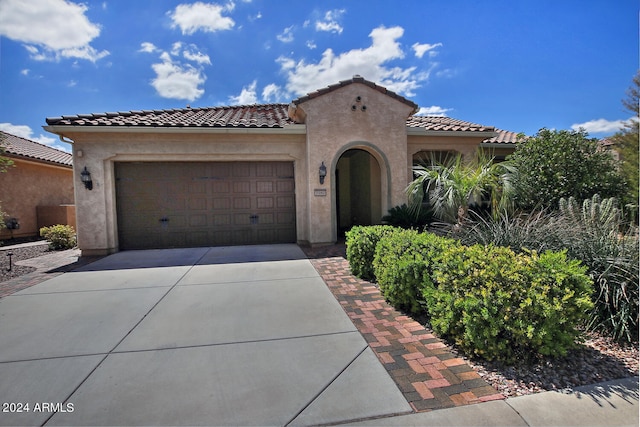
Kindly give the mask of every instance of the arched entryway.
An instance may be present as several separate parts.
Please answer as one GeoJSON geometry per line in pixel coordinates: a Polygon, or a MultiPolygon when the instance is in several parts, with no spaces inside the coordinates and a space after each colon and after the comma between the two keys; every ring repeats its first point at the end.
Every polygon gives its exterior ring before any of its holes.
{"type": "Polygon", "coordinates": [[[335,167],[336,215],[337,234],[339,238],[354,225],[365,225],[380,224],[382,216],[382,174],[380,165],[377,159],[365,150],[356,148],[345,151],[340,157],[335,167]]]}

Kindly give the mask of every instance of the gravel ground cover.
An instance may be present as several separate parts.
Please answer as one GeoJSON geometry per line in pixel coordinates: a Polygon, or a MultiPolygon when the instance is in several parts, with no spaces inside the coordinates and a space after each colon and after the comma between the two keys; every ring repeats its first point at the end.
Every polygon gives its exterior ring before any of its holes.
{"type": "Polygon", "coordinates": [[[634,376],[638,376],[639,353],[637,344],[633,345],[621,346],[610,339],[595,333],[587,333],[583,344],[576,349],[570,351],[565,357],[549,358],[530,365],[521,365],[511,366],[479,360],[474,360],[463,357],[484,379],[505,396],[510,397],[532,394],[545,391],[562,390],[570,390],[575,387],[634,376]]]}
{"type": "Polygon", "coordinates": [[[47,243],[43,241],[42,243],[37,245],[18,248],[8,249],[6,247],[0,246],[0,282],[1,282],[33,272],[35,268],[31,267],[16,265],[17,260],[18,261],[29,259],[45,255],[50,252],[47,243]],[[12,253],[11,260],[11,268],[9,271],[9,253],[12,253]]]}

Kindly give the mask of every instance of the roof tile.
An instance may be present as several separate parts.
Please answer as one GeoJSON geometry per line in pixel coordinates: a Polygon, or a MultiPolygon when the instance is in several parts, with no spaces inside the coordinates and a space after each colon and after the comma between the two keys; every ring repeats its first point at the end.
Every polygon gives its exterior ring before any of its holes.
{"type": "Polygon", "coordinates": [[[65,166],[72,166],[72,154],[11,134],[0,131],[0,144],[6,153],[14,156],[33,159],[49,163],[59,164],[65,166]]]}
{"type": "Polygon", "coordinates": [[[497,129],[495,129],[496,135],[483,141],[483,143],[511,144],[516,144],[520,139],[518,136],[519,134],[515,132],[497,129]]]}
{"type": "Polygon", "coordinates": [[[417,128],[422,128],[428,131],[476,131],[481,132],[494,131],[495,127],[486,126],[468,122],[448,117],[440,116],[412,116],[407,119],[407,126],[417,128]]]}
{"type": "MultiPolygon", "coordinates": [[[[159,110],[130,111],[125,113],[107,113],[87,114],[47,118],[48,125],[95,126],[169,127],[185,127],[282,128],[295,123],[287,114],[288,104],[266,104],[264,105],[232,106],[159,110]]],[[[495,131],[493,127],[468,122],[448,117],[432,116],[412,116],[407,119],[407,126],[424,129],[428,131],[476,131],[480,132],[495,131]]],[[[509,142],[506,136],[498,142],[509,142]]],[[[509,135],[516,134],[512,132],[502,131],[509,135]]]]}

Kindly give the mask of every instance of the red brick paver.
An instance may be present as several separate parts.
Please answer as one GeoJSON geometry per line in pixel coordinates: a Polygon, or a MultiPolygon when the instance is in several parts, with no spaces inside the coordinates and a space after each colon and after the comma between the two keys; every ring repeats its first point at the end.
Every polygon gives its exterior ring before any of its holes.
{"type": "Polygon", "coordinates": [[[318,248],[303,248],[312,263],[354,324],[364,337],[412,407],[417,412],[477,403],[505,398],[486,382],[463,360],[452,353],[445,344],[418,322],[396,310],[385,301],[376,285],[359,279],[351,275],[345,255],[344,244],[318,248]]]}

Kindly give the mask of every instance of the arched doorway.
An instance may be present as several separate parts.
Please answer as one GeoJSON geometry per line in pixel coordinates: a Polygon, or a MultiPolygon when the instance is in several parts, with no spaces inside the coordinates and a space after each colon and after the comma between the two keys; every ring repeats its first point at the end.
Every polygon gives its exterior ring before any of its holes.
{"type": "Polygon", "coordinates": [[[336,187],[336,217],[337,233],[339,238],[354,225],[372,225],[381,223],[382,213],[381,169],[377,159],[368,152],[362,149],[349,149],[342,154],[337,162],[335,171],[336,187]]]}

